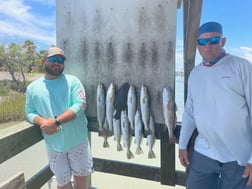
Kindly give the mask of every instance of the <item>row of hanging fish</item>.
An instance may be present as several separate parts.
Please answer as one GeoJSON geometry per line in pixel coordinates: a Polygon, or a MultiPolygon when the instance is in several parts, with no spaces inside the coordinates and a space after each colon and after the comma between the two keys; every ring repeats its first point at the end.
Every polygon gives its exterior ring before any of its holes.
{"type": "MultiPolygon", "coordinates": [[[[143,152],[141,145],[143,136],[145,135],[147,139],[148,151],[148,158],[155,158],[155,155],[153,151],[153,147],[155,142],[155,126],[150,106],[150,100],[147,87],[143,85],[141,86],[139,102],[138,102],[135,86],[124,83],[116,92],[116,87],[114,83],[111,83],[106,93],[103,84],[99,83],[97,87],[97,119],[99,127],[98,135],[104,137],[103,147],[109,147],[108,140],[107,142],[108,137],[114,136],[114,138],[117,144],[117,151],[122,151],[121,139],[122,137],[123,144],[127,152],[127,158],[130,159],[134,157],[133,153],[131,152],[132,142],[132,136],[134,136],[136,147],[135,154],[142,154],[143,152]]],[[[168,129],[169,137],[169,142],[176,142],[176,139],[173,134],[176,123],[176,105],[171,91],[164,88],[163,93],[163,108],[165,123],[168,129]]]]}

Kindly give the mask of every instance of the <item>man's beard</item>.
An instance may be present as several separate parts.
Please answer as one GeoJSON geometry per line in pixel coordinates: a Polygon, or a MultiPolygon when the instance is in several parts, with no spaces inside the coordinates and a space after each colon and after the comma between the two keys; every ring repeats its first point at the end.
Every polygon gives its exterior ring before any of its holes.
{"type": "Polygon", "coordinates": [[[51,74],[49,75],[57,76],[61,75],[64,70],[64,67],[56,70],[54,70],[49,67],[45,66],[45,68],[44,68],[46,73],[51,74]]]}

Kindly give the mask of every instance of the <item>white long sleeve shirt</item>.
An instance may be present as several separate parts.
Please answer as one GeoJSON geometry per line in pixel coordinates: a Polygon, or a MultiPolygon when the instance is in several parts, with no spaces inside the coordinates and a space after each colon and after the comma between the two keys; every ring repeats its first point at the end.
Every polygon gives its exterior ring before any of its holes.
{"type": "Polygon", "coordinates": [[[188,94],[182,121],[182,125],[179,143],[179,149],[186,149],[190,138],[196,127],[199,133],[195,141],[195,145],[194,147],[197,152],[223,163],[233,161],[237,161],[240,165],[244,165],[247,163],[252,163],[252,79],[252,64],[247,60],[231,55],[226,55],[214,65],[210,67],[200,64],[193,69],[189,77],[188,84],[188,94]]]}

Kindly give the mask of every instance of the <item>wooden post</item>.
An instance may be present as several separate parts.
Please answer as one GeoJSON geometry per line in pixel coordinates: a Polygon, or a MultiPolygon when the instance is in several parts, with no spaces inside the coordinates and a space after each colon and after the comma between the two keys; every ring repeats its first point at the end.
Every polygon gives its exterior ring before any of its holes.
{"type": "MultiPolygon", "coordinates": [[[[191,71],[195,65],[196,45],[198,34],[198,30],[200,23],[201,14],[202,6],[202,0],[196,0],[198,1],[192,0],[184,0],[184,7],[183,11],[184,11],[183,15],[184,23],[184,71],[184,101],[186,101],[187,94],[188,82],[189,75],[191,71]]],[[[189,155],[190,157],[193,150],[195,138],[197,135],[197,130],[195,130],[193,135],[188,146],[189,155]]]]}
{"type": "Polygon", "coordinates": [[[160,136],[160,142],[161,148],[160,146],[161,160],[161,166],[160,170],[161,172],[161,184],[173,186],[175,186],[176,182],[175,157],[175,144],[169,144],[168,134],[168,130],[161,129],[160,136]]]}
{"type": "Polygon", "coordinates": [[[186,101],[187,91],[187,83],[189,75],[195,64],[196,47],[197,35],[200,21],[202,5],[202,0],[196,0],[198,1],[192,0],[184,0],[183,2],[184,6],[183,10],[184,36],[184,96],[186,101]]]}

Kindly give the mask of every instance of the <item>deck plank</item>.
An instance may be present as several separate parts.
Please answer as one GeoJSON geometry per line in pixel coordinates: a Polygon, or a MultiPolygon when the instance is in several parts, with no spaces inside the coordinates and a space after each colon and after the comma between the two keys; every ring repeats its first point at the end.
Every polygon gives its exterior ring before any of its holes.
{"type": "Polygon", "coordinates": [[[0,184],[0,189],[26,189],[24,174],[23,172],[20,172],[18,173],[12,177],[5,181],[1,183],[0,184]]]}

